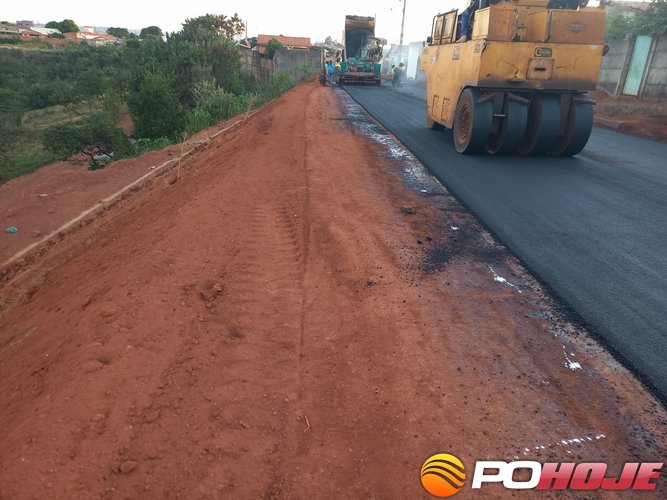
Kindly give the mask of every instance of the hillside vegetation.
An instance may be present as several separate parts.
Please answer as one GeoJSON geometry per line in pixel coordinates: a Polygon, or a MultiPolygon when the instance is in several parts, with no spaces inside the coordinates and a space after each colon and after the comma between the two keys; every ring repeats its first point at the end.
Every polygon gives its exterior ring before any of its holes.
{"type": "MultiPolygon", "coordinates": [[[[184,21],[181,31],[161,37],[149,31],[140,39],[128,39],[123,46],[95,47],[84,44],[67,46],[59,50],[36,50],[0,49],[0,159],[0,183],[54,161],[82,151],[92,157],[117,158],[135,155],[181,138],[273,99],[313,72],[311,67],[288,73],[278,73],[268,82],[260,83],[242,67],[237,46],[231,38],[245,29],[238,16],[209,15],[184,21]],[[115,125],[121,116],[129,110],[135,125],[134,136],[128,137],[115,125]]],[[[91,166],[100,166],[94,160],[91,166]]]]}

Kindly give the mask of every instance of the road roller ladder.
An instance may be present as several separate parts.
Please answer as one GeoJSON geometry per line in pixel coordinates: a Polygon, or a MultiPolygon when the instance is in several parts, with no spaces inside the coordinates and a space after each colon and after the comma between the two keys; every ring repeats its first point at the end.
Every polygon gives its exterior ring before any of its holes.
{"type": "Polygon", "coordinates": [[[489,0],[481,0],[482,8],[477,9],[471,18],[472,30],[469,38],[460,33],[460,12],[454,10],[435,16],[430,37],[422,50],[420,64],[428,78],[426,123],[429,128],[451,128],[455,148],[459,153],[522,154],[571,156],[580,152],[588,141],[593,125],[593,103],[584,92],[595,89],[603,55],[608,49],[604,44],[605,8],[572,5],[571,0],[522,0],[488,4],[489,0]]]}

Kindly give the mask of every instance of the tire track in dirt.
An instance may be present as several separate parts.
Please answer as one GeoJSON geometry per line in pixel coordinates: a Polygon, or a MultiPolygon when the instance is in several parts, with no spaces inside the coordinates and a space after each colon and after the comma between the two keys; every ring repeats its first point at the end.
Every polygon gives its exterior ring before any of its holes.
{"type": "Polygon", "coordinates": [[[389,350],[397,354],[402,321],[391,312],[392,305],[386,304],[387,316],[380,321],[376,316],[374,295],[388,282],[396,280],[391,269],[394,250],[387,248],[386,228],[358,223],[367,217],[375,221],[378,212],[387,208],[369,206],[369,195],[384,193],[385,186],[371,183],[364,168],[356,172],[356,162],[366,165],[370,158],[361,141],[350,141],[348,125],[332,116],[340,111],[335,93],[317,92],[310,95],[307,101],[305,163],[309,199],[307,246],[308,257],[304,268],[303,332],[301,352],[299,397],[295,412],[293,454],[278,474],[270,493],[293,498],[330,497],[343,483],[348,494],[371,497],[384,489],[373,490],[378,484],[374,479],[367,485],[362,475],[369,471],[372,478],[390,476],[403,462],[392,463],[393,451],[381,462],[374,461],[375,453],[367,448],[368,456],[364,456],[364,447],[371,442],[381,443],[395,432],[404,434],[403,411],[395,401],[404,383],[396,380],[395,365],[383,363],[389,350]],[[370,331],[381,331],[386,337],[382,346],[377,345],[378,336],[370,331]],[[361,475],[353,481],[347,474],[352,468],[361,475]],[[367,190],[350,189],[357,184],[366,186],[367,190]],[[336,161],[338,155],[345,158],[344,165],[336,161]],[[316,147],[323,143],[330,144],[328,148],[316,147]],[[321,475],[326,470],[326,481],[321,475]]]}

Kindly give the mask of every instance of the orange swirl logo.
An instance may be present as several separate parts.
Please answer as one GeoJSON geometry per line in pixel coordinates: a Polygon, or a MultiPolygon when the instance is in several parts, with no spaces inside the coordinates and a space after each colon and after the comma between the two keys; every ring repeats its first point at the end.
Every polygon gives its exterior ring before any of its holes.
{"type": "Polygon", "coordinates": [[[424,488],[431,494],[438,497],[449,497],[459,492],[465,481],[465,469],[462,462],[455,456],[448,454],[437,454],[428,458],[424,463],[421,469],[421,481],[424,488]]]}

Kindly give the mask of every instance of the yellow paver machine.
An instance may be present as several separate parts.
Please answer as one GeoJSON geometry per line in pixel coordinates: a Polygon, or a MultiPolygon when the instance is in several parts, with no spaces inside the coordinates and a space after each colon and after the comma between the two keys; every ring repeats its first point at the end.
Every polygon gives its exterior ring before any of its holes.
{"type": "Polygon", "coordinates": [[[584,91],[595,89],[603,56],[608,49],[604,43],[605,7],[586,7],[587,0],[515,0],[504,2],[489,0],[477,0],[462,14],[455,10],[434,16],[431,35],[421,53],[421,67],[428,76],[427,126],[431,128],[452,128],[454,146],[459,153],[522,154],[571,156],[580,152],[588,141],[593,125],[593,102],[584,91]]]}

